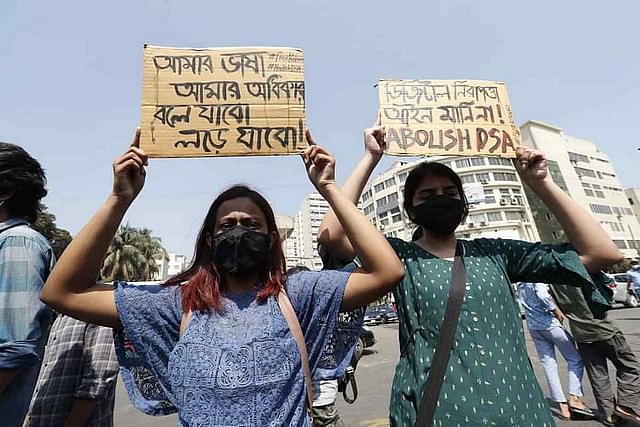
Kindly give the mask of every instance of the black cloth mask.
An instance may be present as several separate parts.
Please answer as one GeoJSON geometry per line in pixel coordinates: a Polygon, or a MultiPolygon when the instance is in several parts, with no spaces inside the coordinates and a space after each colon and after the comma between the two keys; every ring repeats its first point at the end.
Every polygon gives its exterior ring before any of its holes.
{"type": "Polygon", "coordinates": [[[250,274],[266,268],[266,264],[269,252],[270,240],[267,234],[255,231],[241,225],[237,225],[222,233],[214,236],[212,244],[213,250],[213,256],[216,267],[227,273],[236,274],[250,274]]]}
{"type": "Polygon", "coordinates": [[[462,220],[464,212],[464,201],[444,195],[437,195],[428,198],[422,203],[414,207],[414,222],[435,234],[442,235],[447,235],[453,233],[462,220]]]}

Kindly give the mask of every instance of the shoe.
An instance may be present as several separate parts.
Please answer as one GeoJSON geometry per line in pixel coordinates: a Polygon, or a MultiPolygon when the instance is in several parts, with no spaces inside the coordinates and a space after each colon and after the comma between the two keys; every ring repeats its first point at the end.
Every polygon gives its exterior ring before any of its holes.
{"type": "Polygon", "coordinates": [[[583,408],[578,408],[569,406],[570,418],[572,420],[577,420],[584,421],[593,420],[596,418],[595,413],[591,409],[587,407],[583,408]]]}

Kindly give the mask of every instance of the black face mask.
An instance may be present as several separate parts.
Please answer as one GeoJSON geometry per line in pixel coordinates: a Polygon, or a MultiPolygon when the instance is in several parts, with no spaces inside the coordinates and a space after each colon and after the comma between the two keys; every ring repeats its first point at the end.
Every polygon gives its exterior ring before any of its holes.
{"type": "Polygon", "coordinates": [[[464,201],[444,195],[437,195],[428,198],[422,203],[414,207],[414,222],[435,234],[444,235],[451,234],[461,222],[464,212],[464,201]]]}
{"type": "Polygon", "coordinates": [[[230,229],[214,237],[212,242],[213,250],[213,256],[216,267],[227,273],[243,275],[244,274],[250,274],[266,268],[266,263],[269,252],[270,240],[267,234],[255,231],[241,225],[236,225],[230,229]]]}

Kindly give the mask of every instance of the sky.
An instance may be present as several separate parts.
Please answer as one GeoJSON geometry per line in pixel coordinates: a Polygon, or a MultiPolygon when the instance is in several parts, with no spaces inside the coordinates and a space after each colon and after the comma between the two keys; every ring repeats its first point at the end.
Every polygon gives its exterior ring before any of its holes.
{"type": "MultiPolygon", "coordinates": [[[[0,141],[18,144],[39,160],[47,172],[49,194],[44,201],[61,226],[76,234],[111,192],[111,163],[127,147],[140,118],[143,44],[188,47],[271,46],[297,47],[304,49],[307,119],[316,140],[337,157],[337,182],[342,182],[363,154],[362,130],[372,124],[377,110],[376,81],[383,78],[454,79],[482,79],[506,82],[517,124],[533,119],[559,127],[567,134],[594,142],[610,157],[624,187],[640,187],[637,164],[639,160],[640,36],[638,21],[640,2],[553,1],[541,0],[533,2],[456,0],[440,1],[226,1],[58,1],[0,0],[0,141]]],[[[298,156],[261,158],[151,159],[145,187],[124,220],[134,226],[151,228],[169,251],[190,255],[196,236],[210,203],[221,190],[239,181],[254,186],[270,200],[276,213],[295,214],[305,196],[313,190],[298,156]]],[[[398,158],[388,157],[378,166],[380,172],[398,158]]]]}

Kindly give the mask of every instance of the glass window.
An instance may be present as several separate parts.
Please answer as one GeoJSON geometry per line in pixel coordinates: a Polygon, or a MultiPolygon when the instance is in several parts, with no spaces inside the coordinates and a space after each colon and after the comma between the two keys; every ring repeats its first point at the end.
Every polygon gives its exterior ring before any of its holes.
{"type": "Polygon", "coordinates": [[[467,175],[459,176],[463,184],[472,183],[474,183],[475,182],[474,175],[471,174],[467,175]]]}
{"type": "Polygon", "coordinates": [[[507,220],[511,221],[515,221],[523,219],[522,216],[521,212],[507,211],[505,212],[506,218],[507,220]]]}
{"type": "Polygon", "coordinates": [[[459,159],[455,161],[455,164],[457,168],[461,168],[470,167],[471,165],[471,159],[465,158],[467,159],[459,159]]]}
{"type": "Polygon", "coordinates": [[[490,176],[489,173],[479,173],[475,175],[478,182],[487,182],[490,180],[490,176]]]}
{"type": "Polygon", "coordinates": [[[497,222],[502,221],[502,216],[501,212],[488,212],[487,214],[487,218],[489,222],[497,222]]]}
{"type": "Polygon", "coordinates": [[[389,188],[395,185],[395,181],[394,178],[389,178],[384,182],[384,186],[385,188],[389,188]]]}
{"type": "Polygon", "coordinates": [[[397,214],[392,216],[392,220],[394,223],[399,222],[401,222],[402,219],[401,214],[397,214]]]}
{"type": "Polygon", "coordinates": [[[596,173],[592,170],[578,167],[574,167],[575,172],[580,176],[585,176],[594,178],[596,177],[596,173]]]}
{"type": "Polygon", "coordinates": [[[376,184],[374,187],[375,192],[379,192],[383,190],[384,190],[384,183],[378,183],[380,184],[376,184]]]}
{"type": "Polygon", "coordinates": [[[576,153],[570,152],[568,152],[569,157],[570,161],[577,162],[581,162],[588,163],[590,162],[588,157],[584,155],[576,153]]]}
{"type": "Polygon", "coordinates": [[[590,208],[594,213],[605,214],[613,214],[613,213],[610,206],[597,204],[590,204],[590,208]]]}
{"type": "Polygon", "coordinates": [[[468,222],[476,223],[477,224],[485,221],[485,214],[483,213],[475,213],[470,215],[469,214],[469,218],[468,222]]]}
{"type": "Polygon", "coordinates": [[[472,166],[484,166],[485,164],[484,158],[478,158],[474,157],[469,159],[472,166]]]}

